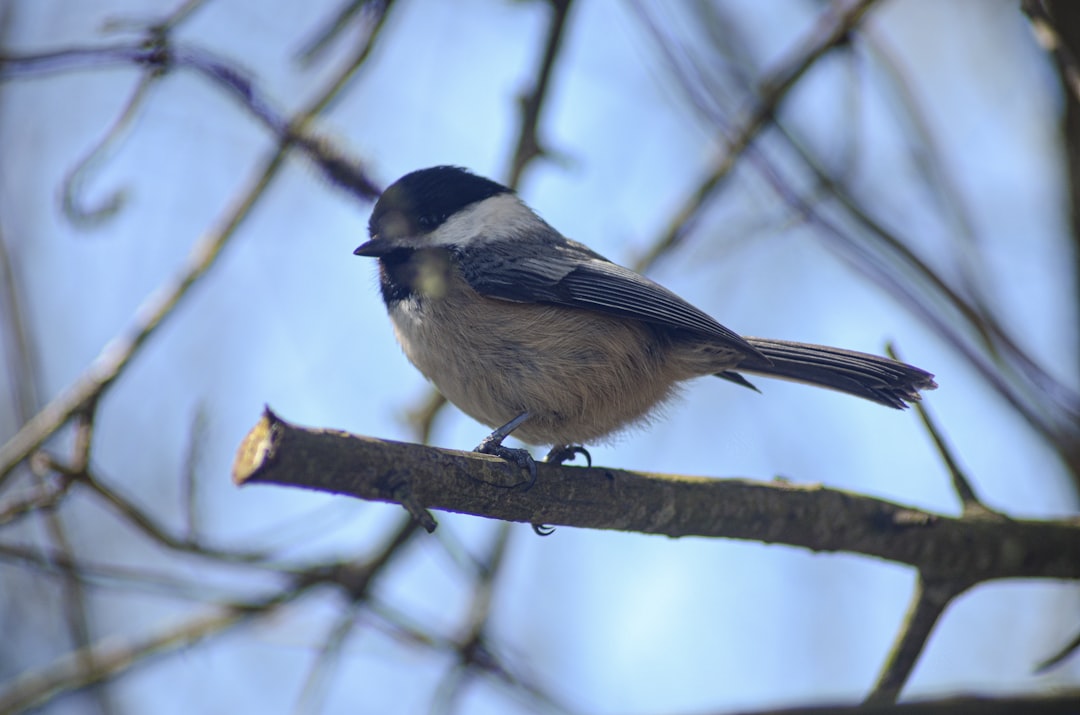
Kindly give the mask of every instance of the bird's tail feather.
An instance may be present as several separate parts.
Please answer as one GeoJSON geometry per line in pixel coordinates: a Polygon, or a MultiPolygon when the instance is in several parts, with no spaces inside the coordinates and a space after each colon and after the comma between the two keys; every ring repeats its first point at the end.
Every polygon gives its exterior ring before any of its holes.
{"type": "Polygon", "coordinates": [[[913,366],[890,359],[869,354],[825,346],[759,338],[747,337],[747,341],[770,361],[767,363],[756,357],[749,357],[731,371],[719,373],[718,376],[749,387],[754,387],[737,373],[743,372],[802,382],[847,393],[898,409],[906,408],[909,402],[920,399],[919,390],[930,390],[937,387],[931,374],[913,366]]]}

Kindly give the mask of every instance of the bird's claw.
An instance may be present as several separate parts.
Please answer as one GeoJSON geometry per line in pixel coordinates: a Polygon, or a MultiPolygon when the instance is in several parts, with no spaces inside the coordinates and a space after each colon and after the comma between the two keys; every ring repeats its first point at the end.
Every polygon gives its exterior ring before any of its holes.
{"type": "Polygon", "coordinates": [[[525,449],[511,448],[503,446],[500,439],[488,436],[472,451],[499,457],[520,467],[528,472],[529,477],[524,489],[529,490],[535,483],[537,479],[537,471],[536,462],[530,453],[525,449]]]}
{"type": "Polygon", "coordinates": [[[583,455],[586,459],[588,467],[592,467],[592,460],[591,455],[587,449],[582,445],[557,445],[551,448],[544,460],[547,463],[560,465],[568,461],[573,461],[577,455],[583,455]]]}
{"type": "MultiPolygon", "coordinates": [[[[560,465],[567,461],[573,461],[577,455],[583,455],[586,459],[588,467],[592,467],[592,460],[591,455],[585,447],[581,445],[555,445],[544,458],[544,462],[549,464],[560,465]]],[[[542,524],[534,523],[531,525],[534,532],[539,536],[550,536],[555,530],[555,528],[542,524]]]]}

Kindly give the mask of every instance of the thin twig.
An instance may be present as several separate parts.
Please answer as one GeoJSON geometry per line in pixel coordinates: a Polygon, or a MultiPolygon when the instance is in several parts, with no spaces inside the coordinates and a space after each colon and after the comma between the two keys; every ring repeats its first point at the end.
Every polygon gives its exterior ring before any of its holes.
{"type": "Polygon", "coordinates": [[[521,120],[516,144],[507,178],[509,187],[517,189],[526,168],[536,159],[547,155],[546,143],[539,137],[539,124],[556,62],[560,56],[569,14],[573,0],[548,0],[552,13],[544,46],[544,50],[531,90],[520,97],[521,120]]]}
{"type": "Polygon", "coordinates": [[[74,479],[61,475],[51,481],[41,481],[25,493],[8,497],[0,502],[0,526],[6,525],[27,515],[43,510],[55,508],[59,501],[65,497],[74,479]]]}
{"type": "Polygon", "coordinates": [[[184,524],[184,540],[196,543],[199,539],[199,522],[198,483],[202,456],[210,433],[209,426],[209,416],[204,404],[200,402],[192,419],[180,474],[181,497],[180,508],[184,524]]]}
{"type": "Polygon", "coordinates": [[[113,192],[95,206],[88,207],[83,195],[85,187],[95,171],[107,160],[111,149],[122,141],[133,125],[152,88],[164,75],[159,71],[152,69],[143,73],[123,108],[94,145],[67,173],[61,184],[61,203],[63,214],[75,225],[85,227],[96,225],[115,215],[122,209],[127,197],[126,192],[122,189],[113,192]]]}
{"type": "Polygon", "coordinates": [[[920,575],[917,582],[911,605],[875,686],[866,699],[866,703],[895,703],[911,674],[938,620],[951,601],[969,587],[971,583],[938,581],[928,582],[920,575]]]}
{"type": "MultiPolygon", "coordinates": [[[[895,297],[954,346],[1009,403],[1062,454],[1071,466],[1069,445],[1076,443],[1080,420],[1080,397],[1039,367],[980,302],[969,302],[911,248],[863,211],[846,189],[838,184],[780,121],[773,124],[796,151],[816,178],[867,231],[866,237],[855,236],[804,198],[766,155],[748,144],[744,155],[788,206],[817,229],[840,258],[895,297]],[[994,363],[952,322],[957,318],[978,337],[986,352],[995,358],[994,363]],[[1015,378],[1018,374],[1036,388],[1023,395],[1015,378]]],[[[727,133],[728,122],[696,88],[694,77],[654,21],[643,12],[644,18],[691,103],[727,133]]],[[[655,247],[664,245],[662,237],[644,261],[656,258],[655,247]]],[[[751,80],[740,75],[742,85],[751,80]]]]}
{"type": "MultiPolygon", "coordinates": [[[[332,18],[322,23],[311,39],[304,43],[298,54],[298,58],[302,65],[310,65],[322,55],[333,41],[343,32],[361,11],[369,10],[374,6],[382,5],[381,0],[347,0],[332,18]]],[[[385,12],[385,8],[379,8],[378,12],[385,12]]]]}
{"type": "Polygon", "coordinates": [[[172,283],[149,297],[137,311],[132,325],[108,344],[80,377],[51,401],[22,427],[7,443],[0,447],[0,481],[78,412],[106,391],[164,321],[172,315],[177,304],[185,297],[189,290],[209,269],[227,243],[258,202],[284,162],[285,150],[279,149],[257,170],[239,199],[228,208],[216,227],[203,236],[196,244],[191,252],[188,265],[172,283]]]}
{"type": "Polygon", "coordinates": [[[0,224],[0,322],[0,343],[6,347],[4,363],[6,365],[13,398],[14,416],[20,424],[26,421],[39,407],[36,351],[30,333],[27,328],[19,280],[12,262],[2,224],[0,224]]]}
{"type": "Polygon", "coordinates": [[[347,605],[323,639],[323,643],[309,669],[300,693],[297,698],[293,711],[297,715],[323,712],[326,692],[333,674],[332,670],[350,633],[352,632],[361,613],[361,604],[356,601],[347,605]]]}
{"type": "MultiPolygon", "coordinates": [[[[254,173],[247,187],[226,211],[216,227],[203,236],[192,249],[188,265],[172,283],[150,297],[136,312],[136,319],[129,329],[109,343],[80,377],[25,424],[0,450],[0,482],[80,409],[106,391],[161,323],[169,317],[191,287],[208,271],[228,242],[264,195],[283,164],[289,150],[315,115],[323,111],[348,82],[368,56],[378,31],[367,45],[363,46],[321,94],[290,123],[284,140],[254,173]]],[[[358,181],[354,187],[359,194],[377,195],[372,183],[356,178],[345,163],[337,164],[329,161],[324,166],[328,173],[338,172],[339,178],[358,181]]],[[[305,139],[305,146],[313,151],[317,141],[305,139]]],[[[12,60],[0,58],[0,71],[12,60]]],[[[382,27],[383,15],[377,27],[382,27]]]]}
{"type": "MultiPolygon", "coordinates": [[[[914,406],[923,424],[934,443],[940,456],[950,473],[953,488],[961,502],[962,512],[965,516],[994,513],[977,495],[971,482],[960,465],[947,442],[943,433],[930,415],[929,410],[920,402],[915,402],[914,406]]],[[[900,359],[894,345],[890,343],[886,347],[887,354],[894,359],[900,359]]]]}
{"type": "Polygon", "coordinates": [[[489,552],[475,584],[465,623],[461,633],[449,644],[456,655],[456,662],[447,669],[433,695],[430,713],[453,712],[467,687],[477,676],[484,675],[492,677],[513,691],[520,693],[547,710],[569,713],[569,709],[538,684],[516,672],[493,645],[489,627],[496,584],[506,555],[511,534],[511,524],[499,524],[493,537],[489,552]]]}
{"type": "Polygon", "coordinates": [[[171,652],[213,635],[218,634],[253,617],[273,610],[299,596],[303,589],[291,589],[265,600],[217,607],[204,614],[193,617],[177,625],[165,628],[154,634],[127,642],[120,641],[115,635],[108,636],[89,646],[64,655],[46,667],[15,677],[0,694],[0,711],[12,713],[21,712],[43,704],[65,693],[81,689],[96,683],[103,682],[139,664],[147,664],[151,657],[171,652]],[[83,667],[85,663],[93,664],[90,669],[83,667]]]}
{"type": "Polygon", "coordinates": [[[1036,665],[1034,672],[1039,675],[1044,674],[1063,662],[1080,649],[1080,631],[1068,643],[1054,654],[1036,665]]]}
{"type": "Polygon", "coordinates": [[[212,558],[226,562],[258,562],[267,559],[267,554],[255,551],[230,551],[214,547],[193,538],[185,538],[174,535],[150,516],[148,512],[132,502],[87,469],[75,470],[45,453],[43,458],[48,467],[64,477],[75,481],[89,490],[108,504],[117,514],[151,540],[168,549],[212,558]]]}
{"type": "Polygon", "coordinates": [[[635,264],[636,270],[643,270],[653,264],[659,256],[680,242],[690,232],[702,210],[759,132],[771,121],[779,105],[796,82],[822,57],[835,47],[845,42],[851,32],[861,21],[866,12],[875,4],[876,0],[858,0],[837,13],[823,12],[817,24],[799,47],[792,51],[778,69],[767,75],[761,83],[754,108],[737,129],[721,133],[722,146],[705,178],[696,186],[681,206],[674,211],[666,229],[650,248],[635,264]]]}
{"type": "Polygon", "coordinates": [[[371,588],[390,562],[399,556],[405,547],[419,531],[416,520],[402,519],[376,553],[375,557],[366,562],[340,564],[322,572],[331,577],[326,579],[340,586],[351,603],[328,634],[315,660],[312,664],[294,709],[296,713],[320,712],[322,695],[331,675],[329,671],[361,612],[361,606],[366,606],[371,595],[371,588]]]}
{"type": "MultiPolygon", "coordinates": [[[[235,600],[240,597],[235,590],[222,589],[208,583],[199,573],[192,575],[193,580],[178,579],[174,574],[154,570],[144,565],[128,567],[81,558],[77,563],[69,556],[53,548],[30,547],[0,542],[0,561],[12,562],[52,577],[70,577],[89,587],[104,589],[124,589],[126,593],[137,592],[181,598],[200,603],[219,603],[235,600]]],[[[244,565],[261,572],[292,577],[311,568],[293,568],[275,565],[266,561],[244,565]]]]}

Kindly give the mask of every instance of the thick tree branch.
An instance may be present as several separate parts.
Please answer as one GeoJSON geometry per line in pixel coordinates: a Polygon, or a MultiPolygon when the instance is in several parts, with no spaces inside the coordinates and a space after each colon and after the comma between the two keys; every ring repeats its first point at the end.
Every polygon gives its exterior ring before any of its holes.
{"type": "Polygon", "coordinates": [[[238,450],[233,477],[236,484],[263,483],[296,486],[380,501],[402,503],[505,520],[683,536],[711,536],[779,543],[820,551],[858,553],[916,567],[927,581],[966,581],[972,583],[1004,578],[1080,579],[1080,521],[1022,521],[989,516],[954,518],[822,486],[649,474],[610,469],[538,465],[539,479],[531,489],[525,489],[526,476],[516,467],[495,457],[362,437],[334,430],[305,429],[286,423],[267,409],[238,450]]]}

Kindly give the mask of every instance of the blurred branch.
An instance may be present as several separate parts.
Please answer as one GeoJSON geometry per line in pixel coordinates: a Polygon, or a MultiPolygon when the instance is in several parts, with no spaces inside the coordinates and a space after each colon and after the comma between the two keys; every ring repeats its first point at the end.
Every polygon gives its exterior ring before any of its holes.
{"type": "Polygon", "coordinates": [[[68,492],[70,487],[74,480],[70,478],[61,476],[50,482],[41,481],[32,488],[21,494],[14,496],[9,496],[0,502],[0,527],[27,515],[41,510],[54,508],[57,504],[68,492]]]}
{"type": "Polygon", "coordinates": [[[1034,672],[1037,674],[1043,674],[1051,670],[1069,658],[1074,653],[1080,649],[1080,632],[1076,632],[1078,633],[1064,646],[1055,653],[1037,664],[1034,672]]]}
{"type": "Polygon", "coordinates": [[[815,486],[649,474],[602,468],[577,468],[538,463],[539,480],[529,489],[524,489],[526,476],[514,465],[490,456],[373,439],[331,430],[313,430],[292,426],[267,410],[242,443],[233,469],[236,484],[261,483],[296,486],[377,501],[396,502],[403,483],[411,497],[426,507],[505,520],[682,536],[695,535],[779,543],[820,551],[858,553],[916,567],[927,580],[978,581],[1007,578],[1080,579],[1080,520],[1060,521],[1001,520],[972,517],[953,518],[856,494],[815,486]]]}
{"type": "Polygon", "coordinates": [[[34,368],[37,363],[35,351],[28,328],[18,279],[11,258],[2,224],[0,224],[0,341],[5,347],[4,365],[6,366],[13,399],[14,414],[21,424],[38,408],[38,377],[34,368]]]}
{"type": "MultiPolygon", "coordinates": [[[[117,636],[109,636],[92,645],[65,655],[41,669],[25,673],[10,681],[6,690],[0,691],[0,712],[15,713],[41,705],[63,694],[105,681],[148,661],[151,657],[168,653],[224,631],[253,617],[265,615],[294,600],[314,587],[323,584],[333,584],[343,589],[356,601],[367,599],[372,584],[417,530],[413,523],[406,521],[368,562],[320,564],[291,574],[287,583],[275,593],[253,600],[222,604],[206,614],[194,617],[176,626],[164,629],[157,634],[126,643],[118,642],[117,636]]],[[[69,562],[64,568],[81,575],[81,567],[69,562]]]]}
{"type": "MultiPolygon", "coordinates": [[[[1037,36],[1056,61],[1064,90],[1065,108],[1062,130],[1068,170],[1074,288],[1077,292],[1073,305],[1080,306],[1080,59],[1080,4],[1066,0],[1024,0],[1022,7],[1031,19],[1037,36]]],[[[1071,443],[1073,464],[1080,464],[1080,436],[1071,443]]],[[[1077,355],[1078,364],[1074,365],[1073,374],[1080,372],[1080,355],[1077,355]]],[[[1080,466],[1073,470],[1080,484],[1080,466]]]]}
{"type": "Polygon", "coordinates": [[[228,562],[254,562],[266,559],[266,554],[258,552],[232,551],[216,548],[193,537],[181,537],[174,535],[150,516],[147,511],[136,505],[109,486],[87,469],[75,470],[46,455],[44,459],[48,466],[67,479],[72,480],[87,488],[106,503],[127,522],[152,541],[168,549],[200,555],[228,562]]]}
{"type": "Polygon", "coordinates": [[[199,509],[198,498],[198,484],[204,447],[209,437],[209,416],[205,406],[201,401],[197,406],[193,416],[180,474],[181,494],[180,508],[184,523],[184,539],[192,543],[198,540],[200,531],[198,520],[199,509]]]}
{"type": "Polygon", "coordinates": [[[152,656],[158,656],[183,648],[241,623],[258,614],[272,610],[298,596],[302,590],[285,592],[263,601],[214,608],[209,612],[145,637],[122,643],[115,634],[107,636],[90,646],[68,653],[42,669],[28,672],[14,678],[0,694],[0,712],[17,713],[39,706],[63,694],[107,680],[137,664],[147,664],[152,656]],[[87,663],[92,664],[90,668],[83,667],[87,663]]]}
{"type": "Polygon", "coordinates": [[[899,237],[888,230],[868,213],[847,189],[834,181],[812,156],[783,125],[778,123],[777,127],[817,179],[864,230],[863,235],[853,235],[798,196],[773,168],[769,169],[768,178],[780,195],[828,239],[827,246],[836,250],[838,256],[900,302],[950,344],[1013,409],[1052,445],[1072,472],[1080,478],[1080,452],[1076,451],[1080,433],[1080,396],[1049,374],[1026,352],[982,301],[968,299],[899,237]]]}
{"type": "Polygon", "coordinates": [[[927,582],[920,573],[911,606],[906,616],[874,689],[867,698],[866,703],[892,703],[896,701],[909,678],[939,619],[948,605],[974,582],[967,581],[939,580],[927,582]]]}
{"type": "Polygon", "coordinates": [[[153,85],[164,75],[160,72],[152,70],[143,73],[122,110],[91,150],[69,170],[62,183],[61,194],[62,209],[65,216],[76,225],[87,227],[100,223],[120,211],[127,197],[123,189],[115,191],[96,206],[87,208],[83,191],[92,173],[105,162],[112,147],[122,141],[128,131],[132,126],[153,85]]]}
{"type": "MultiPolygon", "coordinates": [[[[819,230],[827,248],[906,307],[954,347],[1007,402],[1053,447],[1076,477],[1080,480],[1080,395],[1044,370],[1009,333],[966,277],[967,285],[955,286],[914,251],[901,237],[890,232],[864,209],[848,188],[835,179],[780,121],[772,123],[813,175],[863,231],[855,232],[829,216],[818,202],[803,196],[789,170],[780,169],[779,163],[751,144],[744,146],[745,157],[777,194],[798,215],[819,230]]],[[[725,135],[731,135],[730,123],[699,85],[703,80],[687,68],[658,24],[643,12],[642,16],[666,58],[676,79],[695,107],[725,135]]],[[[658,249],[671,246],[678,230],[689,231],[683,222],[690,214],[677,211],[667,232],[656,241],[645,261],[653,260],[658,249]]],[[[753,79],[747,70],[734,77],[745,91],[752,91],[753,79]]],[[[947,175],[941,167],[924,174],[941,179],[947,175]]],[[[962,225],[966,225],[964,212],[959,207],[952,213],[962,225]]],[[[911,108],[907,114],[918,123],[919,112],[911,108]]],[[[910,98],[901,86],[900,96],[910,98]]],[[[943,195],[955,195],[945,188],[943,195]]]]}
{"type": "MultiPolygon", "coordinates": [[[[236,600],[236,589],[229,590],[217,588],[207,583],[202,570],[188,579],[168,573],[163,569],[155,571],[145,566],[121,566],[82,558],[77,563],[68,555],[56,549],[43,549],[0,542],[0,561],[14,564],[50,576],[76,579],[84,585],[105,589],[122,589],[126,594],[147,593],[202,603],[218,603],[236,600]]],[[[255,570],[267,573],[293,575],[297,570],[274,565],[269,562],[246,564],[255,570]]]]}
{"type": "MultiPolygon", "coordinates": [[[[961,502],[963,516],[978,515],[990,515],[993,511],[982,502],[949,445],[943,433],[931,416],[927,407],[921,402],[916,402],[914,405],[922,423],[934,443],[938,453],[950,474],[953,488],[961,502]]],[[[899,356],[894,346],[890,344],[885,350],[891,358],[899,360],[899,356]]],[[[1005,516],[994,513],[1001,518],[1005,516]]]]}
{"type": "MultiPolygon", "coordinates": [[[[308,120],[332,99],[324,96],[291,121],[280,112],[245,71],[203,49],[172,43],[165,34],[157,34],[144,41],[96,47],[80,47],[50,52],[24,55],[0,54],[0,81],[31,78],[54,73],[120,65],[145,66],[153,74],[164,74],[176,68],[189,69],[197,72],[224,90],[276,137],[282,150],[297,148],[303,151],[334,185],[365,201],[373,200],[381,191],[359,163],[341,153],[330,143],[307,129],[308,120]]],[[[130,113],[144,95],[139,90],[124,109],[124,115],[130,113]]],[[[353,60],[354,69],[367,57],[368,43],[353,60]]],[[[124,121],[117,121],[113,127],[123,127],[124,121]]],[[[382,15],[373,35],[381,25],[382,15]]]]}
{"type": "Polygon", "coordinates": [[[436,691],[433,710],[437,707],[439,712],[451,712],[474,669],[483,672],[490,672],[504,679],[512,679],[494,655],[487,638],[488,624],[491,612],[495,581],[505,556],[510,534],[510,523],[500,523],[492,540],[490,552],[473,586],[473,593],[462,632],[454,644],[457,658],[444,675],[436,691]]]}
{"type": "MultiPolygon", "coordinates": [[[[356,195],[366,198],[377,196],[377,188],[352,163],[332,153],[304,131],[308,123],[333,100],[368,56],[378,32],[373,31],[371,41],[359,49],[314,101],[289,123],[267,114],[269,124],[279,128],[281,142],[249,180],[249,184],[229,206],[217,225],[201,238],[192,249],[187,267],[174,280],[148,299],[137,311],[134,323],[127,331],[110,342],[82,375],[26,423],[0,450],[0,483],[20,463],[78,412],[105,392],[194,284],[214,265],[219,254],[262,197],[295,144],[314,153],[326,173],[338,184],[351,186],[356,195]]],[[[125,46],[101,49],[73,50],[21,58],[0,56],[0,78],[40,66],[51,67],[54,62],[81,69],[96,60],[103,65],[123,61],[164,66],[188,58],[192,65],[234,90],[257,115],[269,106],[255,93],[253,86],[229,66],[211,61],[195,61],[196,53],[168,53],[159,46],[147,48],[125,46]]]]}
{"type": "Polygon", "coordinates": [[[1050,695],[1034,695],[990,698],[976,697],[956,697],[891,704],[885,703],[869,703],[857,705],[829,705],[735,712],[725,715],[1019,715],[1075,715],[1080,705],[1080,692],[1068,691],[1050,695]]]}
{"type": "Polygon", "coordinates": [[[353,22],[357,15],[361,15],[362,33],[359,44],[366,45],[370,40],[370,34],[380,19],[385,15],[393,0],[347,0],[332,19],[322,24],[312,39],[305,43],[297,56],[303,65],[309,65],[322,56],[332,42],[353,22]]]}
{"type": "Polygon", "coordinates": [[[338,657],[361,612],[361,606],[366,606],[371,594],[371,588],[375,580],[410,541],[418,531],[416,522],[409,519],[400,519],[396,528],[378,551],[378,555],[370,561],[335,565],[330,571],[333,575],[332,581],[341,586],[350,602],[327,635],[308,673],[294,709],[297,714],[322,712],[322,702],[334,662],[338,657]]]}
{"type": "Polygon", "coordinates": [[[1071,96],[1073,102],[1080,100],[1080,65],[1077,58],[1077,46],[1080,39],[1080,28],[1076,27],[1080,16],[1072,2],[1057,0],[1022,0],[1021,9],[1028,17],[1040,45],[1053,56],[1058,66],[1064,87],[1071,96]]]}
{"type": "Polygon", "coordinates": [[[552,14],[542,56],[532,88],[520,97],[521,119],[516,145],[511,162],[507,185],[515,189],[519,188],[523,173],[528,165],[535,159],[544,157],[548,153],[544,143],[539,136],[540,117],[551,81],[555,64],[559,56],[565,34],[566,22],[573,0],[546,0],[551,7],[552,14]]]}
{"type": "Polygon", "coordinates": [[[89,403],[97,399],[120,375],[161,323],[172,314],[175,307],[188,291],[210,268],[225,245],[262,196],[284,161],[285,149],[279,149],[257,170],[239,199],[228,208],[218,225],[202,237],[192,249],[188,265],[172,283],[151,296],[136,312],[135,321],[124,333],[114,338],[76,381],[52,400],[23,426],[7,443],[0,447],[0,480],[10,473],[13,468],[31,455],[36,449],[89,403]]]}
{"type": "Polygon", "coordinates": [[[324,712],[324,701],[336,662],[340,656],[347,638],[353,630],[362,612],[361,604],[355,602],[346,606],[338,615],[334,623],[325,636],[314,661],[309,668],[300,693],[292,711],[297,715],[324,712]]]}
{"type": "MultiPolygon", "coordinates": [[[[817,61],[834,48],[847,42],[850,33],[861,21],[866,12],[875,4],[876,0],[859,0],[834,13],[835,5],[827,5],[814,28],[799,47],[788,53],[788,58],[760,82],[755,104],[748,117],[736,128],[726,128],[721,134],[722,148],[707,175],[695,188],[680,207],[674,211],[666,229],[646,254],[638,260],[634,267],[640,271],[653,264],[660,255],[680,243],[695,225],[704,206],[713,198],[721,183],[735,166],[739,158],[763,128],[772,120],[776,110],[791,88],[817,61]]],[[[640,14],[650,26],[655,27],[638,0],[635,4],[640,14]]]]}

